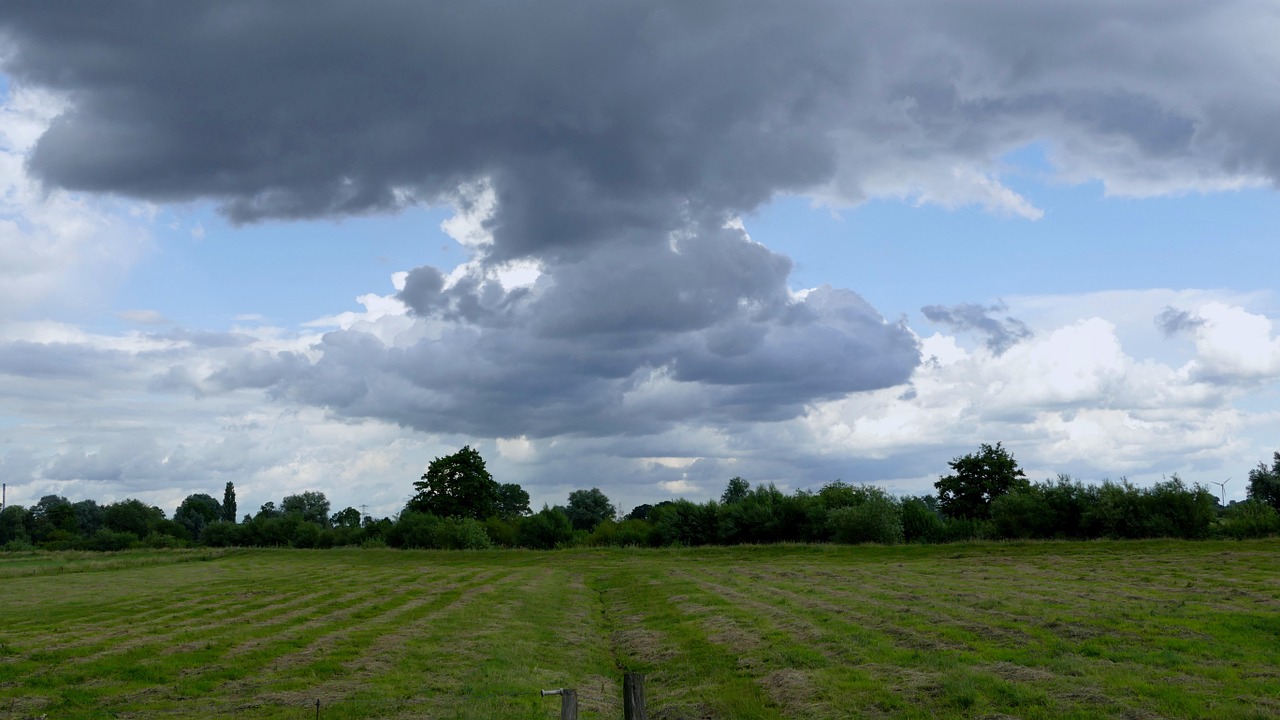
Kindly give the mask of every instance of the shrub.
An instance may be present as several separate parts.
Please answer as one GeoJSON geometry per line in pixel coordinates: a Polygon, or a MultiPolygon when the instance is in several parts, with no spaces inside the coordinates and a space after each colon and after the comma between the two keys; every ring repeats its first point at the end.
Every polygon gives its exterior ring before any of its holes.
{"type": "Polygon", "coordinates": [[[185,547],[188,543],[181,539],[172,535],[155,532],[151,532],[146,537],[142,539],[141,544],[145,547],[151,549],[169,549],[185,547]]]}
{"type": "Polygon", "coordinates": [[[1015,491],[997,498],[991,504],[991,518],[996,532],[1000,537],[1018,539],[1045,538],[1053,536],[1055,518],[1046,497],[1039,486],[1033,486],[1023,490],[1015,491]]]}
{"type": "Polygon", "coordinates": [[[997,537],[994,527],[990,521],[965,518],[946,517],[944,521],[937,542],[947,543],[952,542],[960,542],[985,539],[992,539],[997,537]]]}
{"type": "Polygon", "coordinates": [[[416,548],[432,548],[434,541],[435,526],[441,521],[437,517],[429,513],[407,510],[402,512],[396,522],[386,533],[387,542],[391,547],[411,549],[416,548]]]}
{"type": "Polygon", "coordinates": [[[613,534],[613,544],[624,547],[652,545],[652,525],[645,520],[632,520],[625,520],[617,524],[613,534]]]}
{"type": "Polygon", "coordinates": [[[922,499],[908,496],[901,501],[902,522],[905,542],[920,542],[929,543],[941,541],[943,530],[943,521],[939,514],[934,510],[922,499]]]}
{"type": "Polygon", "coordinates": [[[239,526],[234,523],[223,521],[219,521],[210,524],[205,527],[201,536],[201,544],[212,547],[223,547],[245,545],[245,533],[239,526]]]}
{"type": "Polygon", "coordinates": [[[695,546],[713,544],[717,541],[718,517],[718,504],[714,501],[701,505],[685,499],[681,499],[654,508],[648,517],[652,524],[656,545],[672,545],[695,546]]]}
{"type": "Polygon", "coordinates": [[[521,520],[517,532],[517,545],[533,549],[553,549],[559,545],[571,541],[573,537],[573,530],[569,519],[563,512],[545,506],[542,510],[521,520]]]}
{"type": "Polygon", "coordinates": [[[1145,537],[1178,537],[1188,539],[1194,539],[1206,537],[1216,515],[1216,500],[1208,490],[1198,485],[1187,487],[1175,474],[1167,481],[1158,483],[1142,494],[1144,514],[1142,532],[1145,537]]]}
{"type": "Polygon", "coordinates": [[[734,502],[718,504],[717,533],[718,541],[723,544],[766,543],[779,542],[785,538],[786,524],[784,516],[785,495],[772,484],[734,495],[734,502]]]}
{"type": "Polygon", "coordinates": [[[433,535],[433,547],[440,549],[451,549],[455,550],[472,549],[488,549],[493,545],[485,529],[484,524],[477,520],[470,518],[451,517],[439,522],[435,527],[433,535]]]}
{"type": "Polygon", "coordinates": [[[89,540],[87,544],[88,549],[99,551],[118,551],[128,549],[140,543],[138,537],[132,533],[111,531],[104,528],[98,530],[89,540]]]}
{"type": "Polygon", "coordinates": [[[513,547],[517,544],[516,540],[518,525],[523,518],[519,516],[513,516],[508,519],[496,516],[491,516],[485,520],[485,530],[492,542],[496,545],[507,547],[513,547]]]}
{"type": "Polygon", "coordinates": [[[1244,502],[1235,503],[1224,510],[1219,532],[1222,536],[1238,539],[1257,538],[1280,533],[1280,512],[1266,503],[1256,500],[1249,500],[1244,502]]]}
{"type": "Polygon", "coordinates": [[[860,486],[851,490],[852,503],[828,511],[828,522],[831,538],[837,542],[850,544],[865,543],[895,544],[903,542],[905,538],[900,504],[882,490],[872,486],[860,486]]]}

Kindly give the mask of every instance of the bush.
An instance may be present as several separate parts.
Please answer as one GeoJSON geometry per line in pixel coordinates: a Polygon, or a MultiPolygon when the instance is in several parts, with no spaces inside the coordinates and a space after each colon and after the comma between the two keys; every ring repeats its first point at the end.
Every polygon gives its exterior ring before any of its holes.
{"type": "Polygon", "coordinates": [[[1222,520],[1217,531],[1221,536],[1238,539],[1258,538],[1280,533],[1280,512],[1266,503],[1256,500],[1250,500],[1243,502],[1235,503],[1224,510],[1222,520]]]}
{"type": "Polygon", "coordinates": [[[429,513],[406,510],[402,512],[396,522],[386,533],[387,544],[392,547],[409,549],[420,548],[432,548],[435,541],[435,529],[440,519],[429,513]]]}
{"type": "Polygon", "coordinates": [[[1039,486],[1034,486],[1023,490],[1015,491],[997,498],[991,504],[991,518],[996,532],[1001,538],[1020,539],[1043,538],[1052,537],[1055,525],[1055,518],[1047,500],[1039,486]]]}
{"type": "Polygon", "coordinates": [[[181,539],[172,535],[152,532],[142,539],[141,544],[145,547],[151,549],[171,549],[185,547],[188,543],[181,539]]]}
{"type": "Polygon", "coordinates": [[[463,550],[468,549],[488,549],[493,546],[483,523],[475,519],[451,517],[441,521],[435,526],[433,534],[433,547],[439,549],[463,550]]]}
{"type": "Polygon", "coordinates": [[[828,511],[828,523],[831,538],[836,542],[852,544],[864,543],[901,544],[905,538],[900,504],[882,490],[872,486],[862,486],[852,489],[852,503],[828,511]]]}
{"type": "Polygon", "coordinates": [[[961,542],[988,539],[993,539],[997,537],[993,524],[987,520],[947,517],[944,521],[938,539],[940,543],[961,542]]]}
{"type": "Polygon", "coordinates": [[[505,547],[515,547],[517,543],[516,538],[518,525],[522,517],[514,516],[508,519],[496,516],[491,516],[485,520],[485,530],[493,544],[505,547]]]}
{"type": "Polygon", "coordinates": [[[521,520],[517,532],[517,545],[528,548],[550,550],[573,539],[573,529],[569,518],[561,511],[544,506],[542,510],[521,520]]]}
{"type": "Polygon", "coordinates": [[[787,530],[784,516],[785,496],[774,485],[770,484],[743,493],[731,503],[718,505],[717,538],[721,544],[774,543],[783,540],[787,530]]]}
{"type": "Polygon", "coordinates": [[[1047,531],[1047,537],[1066,538],[1085,538],[1083,519],[1090,502],[1091,495],[1086,487],[1065,474],[1060,474],[1055,482],[1039,484],[1037,488],[1047,505],[1051,526],[1047,531]]]}
{"type": "Polygon", "coordinates": [[[89,539],[88,549],[99,551],[118,551],[128,549],[138,544],[139,540],[137,536],[129,532],[116,532],[104,528],[99,530],[89,539]]]}
{"type": "Polygon", "coordinates": [[[652,544],[652,525],[645,520],[632,520],[625,520],[617,524],[613,534],[613,544],[621,547],[644,546],[652,544]]]}
{"type": "Polygon", "coordinates": [[[583,544],[594,547],[609,546],[615,545],[615,538],[617,527],[617,523],[611,520],[606,520],[599,523],[585,538],[583,544]]]}
{"type": "Polygon", "coordinates": [[[1082,533],[1089,538],[1106,537],[1114,538],[1131,537],[1138,537],[1137,530],[1141,523],[1142,511],[1140,504],[1140,494],[1137,488],[1130,483],[1124,477],[1118,484],[1106,479],[1102,485],[1088,488],[1089,503],[1082,516],[1082,533]]]}
{"type": "Polygon", "coordinates": [[[1208,490],[1198,485],[1188,487],[1174,474],[1170,480],[1158,483],[1142,494],[1144,515],[1142,529],[1143,535],[1147,537],[1177,537],[1187,539],[1197,539],[1206,537],[1216,515],[1217,501],[1208,490]]]}
{"type": "Polygon", "coordinates": [[[943,530],[943,521],[939,514],[928,505],[924,500],[909,496],[901,501],[901,510],[904,535],[904,541],[913,543],[918,542],[929,543],[941,541],[943,530]]]}
{"type": "Polygon", "coordinates": [[[224,547],[245,545],[245,533],[239,526],[234,523],[223,521],[217,521],[206,526],[201,536],[201,544],[212,547],[224,547]]]}
{"type": "Polygon", "coordinates": [[[654,508],[649,516],[656,545],[672,545],[695,546],[713,544],[718,540],[718,504],[713,501],[702,506],[685,499],[681,499],[654,508]]]}
{"type": "MultiPolygon", "coordinates": [[[[293,524],[290,545],[296,548],[317,548],[324,547],[322,537],[324,533],[320,526],[300,518],[293,524]]],[[[286,519],[296,516],[291,513],[286,519]]]]}

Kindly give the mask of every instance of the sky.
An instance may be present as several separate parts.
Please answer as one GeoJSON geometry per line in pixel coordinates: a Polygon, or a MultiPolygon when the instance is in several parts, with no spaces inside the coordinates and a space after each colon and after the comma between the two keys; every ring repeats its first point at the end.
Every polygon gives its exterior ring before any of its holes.
{"type": "Polygon", "coordinates": [[[171,511],[188,495],[236,486],[241,514],[306,489],[377,516],[395,515],[432,459],[473,445],[498,481],[521,483],[537,506],[564,502],[570,490],[599,487],[622,509],[672,498],[714,499],[734,475],[796,492],[839,479],[904,495],[929,493],[951,459],[1001,441],[1035,481],[1068,474],[1080,481],[1181,479],[1242,500],[1249,470],[1280,448],[1280,306],[1274,269],[1280,266],[1280,44],[1280,6],[1263,0],[1016,3],[985,1],[608,2],[218,2],[7,3],[0,7],[0,472],[11,503],[31,505],[46,493],[111,502],[135,497],[171,511]]]}

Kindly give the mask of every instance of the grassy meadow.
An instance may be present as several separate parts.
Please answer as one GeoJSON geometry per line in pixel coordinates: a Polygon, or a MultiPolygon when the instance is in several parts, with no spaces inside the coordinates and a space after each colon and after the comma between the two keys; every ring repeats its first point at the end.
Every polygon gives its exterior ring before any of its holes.
{"type": "Polygon", "coordinates": [[[556,718],[559,699],[539,697],[538,689],[576,688],[582,717],[621,718],[620,685],[623,670],[645,671],[650,718],[1273,718],[1280,712],[1280,540],[1238,542],[1171,541],[1007,543],[935,546],[780,546],[700,549],[449,552],[374,550],[210,550],[130,552],[114,554],[14,553],[0,555],[0,718],[315,718],[358,718],[556,718]]]}

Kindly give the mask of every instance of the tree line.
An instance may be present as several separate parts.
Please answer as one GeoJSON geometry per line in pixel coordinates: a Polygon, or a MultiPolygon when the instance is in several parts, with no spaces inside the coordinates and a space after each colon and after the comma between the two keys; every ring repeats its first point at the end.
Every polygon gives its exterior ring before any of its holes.
{"type": "Polygon", "coordinates": [[[574,490],[564,504],[531,512],[528,493],[518,485],[495,482],[479,452],[469,446],[433,461],[414,487],[416,492],[395,518],[374,519],[350,507],[333,513],[323,492],[308,491],[265,504],[238,520],[234,484],[227,482],[221,501],[203,492],[186,497],[170,519],[162,509],[131,499],[105,505],[48,495],[29,508],[11,504],[0,513],[0,546],[6,550],[43,549],[117,550],[137,547],[232,546],[287,546],[305,548],[347,546],[450,549],[509,547],[544,549],[579,546],[688,546],[791,542],[818,543],[941,543],[982,539],[1205,538],[1254,538],[1280,533],[1280,452],[1250,471],[1247,500],[1223,506],[1208,488],[1184,483],[1176,474],[1150,487],[1137,487],[1124,479],[1088,485],[1065,475],[1038,483],[1029,482],[1011,453],[998,442],[950,461],[951,474],[940,476],[931,495],[896,497],[875,486],[832,482],[817,490],[784,493],[771,484],[754,486],[740,476],[730,479],[719,499],[701,503],[680,499],[638,506],[623,516],[599,488],[574,490]]]}

